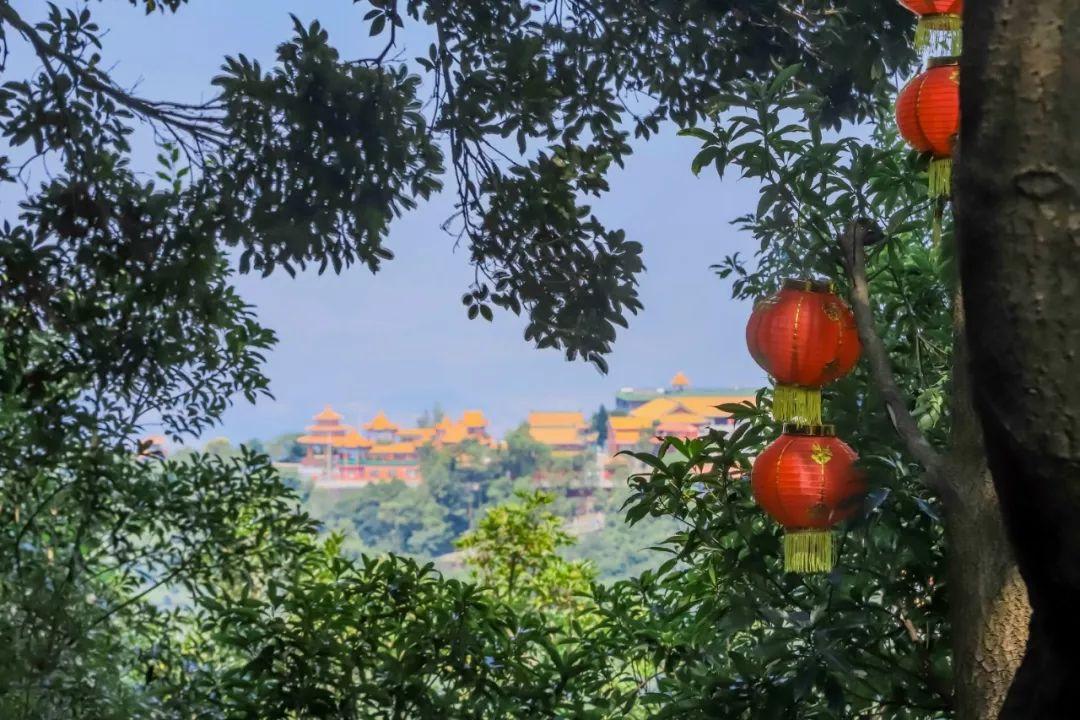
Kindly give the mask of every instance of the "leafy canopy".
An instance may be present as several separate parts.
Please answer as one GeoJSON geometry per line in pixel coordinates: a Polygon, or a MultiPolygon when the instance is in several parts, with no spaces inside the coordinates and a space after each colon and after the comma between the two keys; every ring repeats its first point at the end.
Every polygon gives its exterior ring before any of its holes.
{"type": "MultiPolygon", "coordinates": [[[[196,104],[141,98],[114,84],[91,10],[64,12],[53,6],[43,24],[34,25],[3,2],[0,22],[30,43],[46,70],[32,83],[10,85],[1,101],[11,114],[8,136],[17,147],[31,141],[37,154],[68,139],[92,156],[99,137],[114,143],[118,157],[127,155],[126,134],[132,122],[145,123],[184,152],[184,179],[172,202],[185,208],[186,232],[240,249],[240,270],[291,271],[313,264],[321,270],[362,263],[375,272],[392,254],[386,243],[391,221],[451,179],[457,207],[445,226],[467,249],[477,277],[462,298],[470,317],[493,318],[493,306],[528,315],[525,339],[604,367],[616,333],[641,306],[635,284],[643,268],[641,243],[604,224],[588,203],[608,191],[608,174],[631,155],[630,137],[648,139],[668,120],[686,128],[704,119],[708,101],[735,79],[771,77],[776,68],[801,63],[803,81],[820,92],[817,116],[825,125],[868,117],[889,87],[887,76],[913,61],[902,31],[911,22],[901,7],[872,0],[825,2],[793,9],[783,2],[657,2],[610,0],[545,0],[538,2],[418,0],[355,0],[378,52],[363,58],[341,58],[322,25],[295,23],[293,38],[280,45],[272,68],[242,55],[225,60],[211,101],[196,104]],[[407,23],[433,39],[427,48],[405,48],[399,40],[407,23]]],[[[181,0],[128,0],[150,12],[183,11],[181,0]]]]}

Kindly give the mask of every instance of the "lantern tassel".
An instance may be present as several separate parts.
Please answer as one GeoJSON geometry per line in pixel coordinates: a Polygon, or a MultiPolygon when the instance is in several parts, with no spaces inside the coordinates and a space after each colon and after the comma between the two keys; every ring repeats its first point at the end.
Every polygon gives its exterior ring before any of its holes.
{"type": "Polygon", "coordinates": [[[935,14],[920,17],[916,26],[914,42],[917,50],[925,50],[936,44],[940,43],[947,46],[951,55],[960,55],[962,50],[962,19],[959,15],[947,14],[935,14]]]}
{"type": "Polygon", "coordinates": [[[806,574],[830,572],[835,565],[835,538],[832,530],[803,530],[786,532],[784,538],[784,557],[785,571],[806,574]]]}
{"type": "Polygon", "coordinates": [[[810,425],[822,425],[822,403],[820,390],[815,388],[804,388],[796,386],[777,384],[774,389],[772,411],[774,419],[778,422],[786,422],[810,425]]]}
{"type": "Polygon", "coordinates": [[[952,160],[949,156],[944,158],[935,158],[931,160],[928,171],[929,195],[934,198],[941,197],[947,197],[951,195],[951,190],[952,160]]]}

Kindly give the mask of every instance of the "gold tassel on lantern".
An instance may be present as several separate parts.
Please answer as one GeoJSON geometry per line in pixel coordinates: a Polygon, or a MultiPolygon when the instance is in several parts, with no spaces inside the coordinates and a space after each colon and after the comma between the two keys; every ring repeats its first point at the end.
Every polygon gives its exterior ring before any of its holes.
{"type": "Polygon", "coordinates": [[[810,425],[822,425],[822,402],[820,389],[778,384],[774,389],[772,413],[775,420],[784,423],[796,423],[810,425]]]}
{"type": "Polygon", "coordinates": [[[924,15],[920,17],[915,30],[915,47],[919,50],[925,50],[938,41],[948,44],[950,55],[960,55],[962,48],[962,18],[958,15],[948,14],[924,15]]]}
{"type": "Polygon", "coordinates": [[[807,530],[787,531],[784,536],[784,559],[785,571],[805,574],[830,572],[835,565],[835,535],[829,528],[820,530],[807,530]]]}
{"type": "Polygon", "coordinates": [[[941,197],[947,197],[951,195],[951,183],[952,167],[953,163],[951,157],[944,157],[942,158],[935,158],[931,160],[928,171],[929,195],[934,198],[941,197]]]}

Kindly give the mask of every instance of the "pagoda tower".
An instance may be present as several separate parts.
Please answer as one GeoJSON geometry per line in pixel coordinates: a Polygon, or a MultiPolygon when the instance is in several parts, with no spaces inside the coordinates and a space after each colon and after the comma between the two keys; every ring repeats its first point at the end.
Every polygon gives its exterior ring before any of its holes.
{"type": "Polygon", "coordinates": [[[371,421],[363,426],[369,437],[377,443],[390,443],[396,441],[396,434],[399,428],[396,424],[391,421],[381,409],[371,421]]]}
{"type": "Polygon", "coordinates": [[[344,479],[356,474],[359,463],[366,451],[373,443],[359,434],[354,427],[342,424],[342,416],[333,410],[329,404],[314,417],[314,423],[305,428],[306,434],[298,438],[297,442],[306,447],[306,454],[300,465],[321,476],[324,481],[344,479]]]}

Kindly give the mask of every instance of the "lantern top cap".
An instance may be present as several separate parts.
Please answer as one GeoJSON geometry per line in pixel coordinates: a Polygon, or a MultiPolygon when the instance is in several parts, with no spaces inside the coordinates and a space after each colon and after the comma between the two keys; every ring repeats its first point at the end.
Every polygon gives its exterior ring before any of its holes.
{"type": "Polygon", "coordinates": [[[950,66],[958,66],[960,61],[960,56],[944,56],[942,57],[938,57],[932,58],[927,61],[927,69],[950,66]]]}
{"type": "Polygon", "coordinates": [[[801,290],[809,292],[835,293],[835,284],[831,281],[808,278],[791,278],[783,280],[783,289],[792,289],[801,290]]]}
{"type": "Polygon", "coordinates": [[[782,430],[783,434],[788,435],[792,435],[816,437],[835,437],[835,426],[831,424],[815,425],[809,425],[793,423],[784,423],[782,430]]]}

